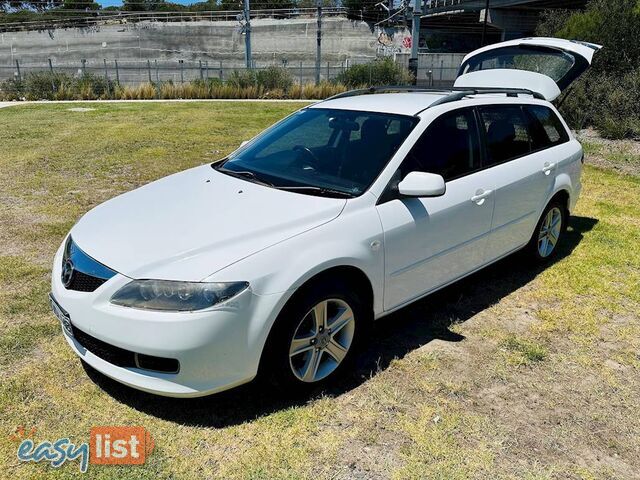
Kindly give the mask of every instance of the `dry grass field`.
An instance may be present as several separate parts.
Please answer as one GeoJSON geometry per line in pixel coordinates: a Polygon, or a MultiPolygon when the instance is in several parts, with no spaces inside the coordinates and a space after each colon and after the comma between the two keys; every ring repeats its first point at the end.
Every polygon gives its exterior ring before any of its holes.
{"type": "Polygon", "coordinates": [[[117,104],[95,103],[86,111],[71,111],[72,104],[17,106],[0,110],[0,478],[82,478],[76,461],[54,470],[47,464],[23,464],[16,458],[17,442],[10,437],[19,425],[36,429],[35,440],[69,437],[77,443],[87,441],[92,425],[142,425],[151,432],[157,447],[145,465],[136,467],[90,466],[86,478],[190,478],[465,479],[469,478],[576,479],[640,479],[640,152],[633,142],[612,144],[585,133],[588,166],[584,174],[584,190],[557,261],[545,269],[531,270],[515,255],[375,324],[371,345],[358,358],[356,371],[334,389],[300,399],[253,384],[213,397],[190,400],[162,399],[126,388],[81,365],[64,340],[47,303],[51,259],[66,232],[83,213],[104,200],[175,171],[217,159],[260,130],[300,106],[292,103],[187,103],[117,104]]]}

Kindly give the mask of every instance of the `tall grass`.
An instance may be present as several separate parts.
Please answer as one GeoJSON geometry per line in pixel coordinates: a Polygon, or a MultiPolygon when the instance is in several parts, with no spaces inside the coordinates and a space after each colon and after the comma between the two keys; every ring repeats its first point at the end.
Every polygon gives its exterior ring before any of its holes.
{"type": "Polygon", "coordinates": [[[323,99],[348,90],[344,83],[322,82],[318,85],[310,83],[302,85],[293,83],[290,78],[272,69],[266,73],[249,76],[243,73],[231,76],[230,81],[224,82],[217,79],[199,80],[184,83],[162,82],[157,84],[148,82],[133,86],[126,86],[107,81],[103,78],[92,75],[86,75],[76,78],[66,75],[41,72],[28,75],[24,80],[10,80],[0,83],[0,100],[110,100],[189,99],[323,99]]]}

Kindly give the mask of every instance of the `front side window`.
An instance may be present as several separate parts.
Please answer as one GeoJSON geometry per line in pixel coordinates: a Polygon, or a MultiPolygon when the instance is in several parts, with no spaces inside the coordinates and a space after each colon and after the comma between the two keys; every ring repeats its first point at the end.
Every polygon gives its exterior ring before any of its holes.
{"type": "Polygon", "coordinates": [[[308,108],[292,115],[274,126],[245,147],[241,148],[223,162],[214,165],[220,172],[242,177],[280,189],[315,195],[353,197],[360,195],[371,185],[418,122],[417,118],[408,116],[368,112],[314,108],[308,108]]]}
{"type": "Polygon", "coordinates": [[[530,123],[530,130],[532,138],[532,150],[535,151],[561,144],[569,141],[569,135],[556,114],[548,107],[540,105],[529,105],[524,107],[529,117],[530,123]]]}
{"type": "Polygon", "coordinates": [[[439,174],[447,181],[463,176],[479,169],[481,165],[480,158],[480,152],[474,115],[472,109],[463,109],[446,113],[432,122],[421,137],[416,143],[400,167],[402,177],[413,171],[425,172],[439,174]]]}
{"type": "Polygon", "coordinates": [[[480,114],[484,130],[487,152],[486,166],[490,167],[530,153],[531,149],[531,141],[527,126],[527,121],[520,106],[512,105],[480,107],[480,114]]]}

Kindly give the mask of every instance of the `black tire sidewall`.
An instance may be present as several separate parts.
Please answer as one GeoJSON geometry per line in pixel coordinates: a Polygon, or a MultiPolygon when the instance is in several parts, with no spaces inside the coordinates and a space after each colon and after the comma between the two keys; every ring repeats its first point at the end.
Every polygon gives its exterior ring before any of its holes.
{"type": "Polygon", "coordinates": [[[566,230],[568,217],[567,209],[560,201],[552,201],[545,208],[536,226],[528,246],[529,257],[537,263],[545,263],[552,259],[556,256],[561,241],[566,230]],[[558,208],[561,213],[561,226],[558,240],[551,254],[546,257],[541,256],[538,249],[538,239],[541,227],[547,215],[552,208],[558,208]]]}
{"type": "Polygon", "coordinates": [[[368,333],[371,315],[361,297],[355,292],[350,289],[348,284],[339,280],[317,281],[310,285],[305,286],[294,295],[285,306],[279,315],[273,327],[264,350],[261,365],[261,376],[273,384],[294,389],[300,391],[305,391],[321,387],[339,377],[352,365],[357,352],[360,348],[362,340],[368,333]],[[355,327],[354,338],[346,356],[336,370],[323,379],[316,382],[303,382],[297,378],[291,370],[289,359],[289,347],[295,331],[305,315],[318,303],[331,298],[339,299],[347,303],[354,313],[355,327]]]}

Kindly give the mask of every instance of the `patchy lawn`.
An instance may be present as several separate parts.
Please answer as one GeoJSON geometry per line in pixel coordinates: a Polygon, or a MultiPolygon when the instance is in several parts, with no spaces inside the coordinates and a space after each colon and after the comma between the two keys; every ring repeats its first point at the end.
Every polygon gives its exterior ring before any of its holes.
{"type": "Polygon", "coordinates": [[[21,464],[16,457],[17,442],[9,437],[19,425],[36,428],[35,440],[69,437],[78,443],[87,441],[91,425],[143,425],[154,435],[156,448],[146,465],[138,467],[89,466],[90,478],[427,478],[431,479],[502,478],[553,479],[638,478],[640,474],[640,187],[638,145],[621,146],[589,139],[587,165],[583,193],[557,262],[546,269],[530,270],[516,255],[377,323],[370,347],[360,356],[356,373],[334,389],[304,400],[251,385],[213,397],[193,400],[175,400],[151,396],[123,387],[91,370],[85,371],[62,337],[46,302],[51,259],[64,234],[83,213],[102,201],[164,175],[220,157],[263,128],[297,108],[295,104],[208,103],[94,104],[89,111],[69,111],[70,105],[22,106],[0,110],[0,470],[6,478],[81,477],[76,461],[55,470],[45,464],[21,464]],[[610,171],[615,160],[603,161],[624,149],[624,175],[610,171]]]}

